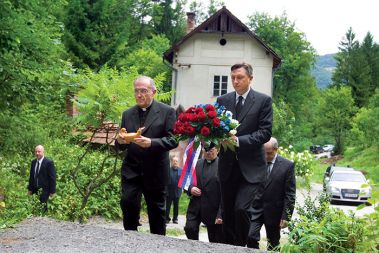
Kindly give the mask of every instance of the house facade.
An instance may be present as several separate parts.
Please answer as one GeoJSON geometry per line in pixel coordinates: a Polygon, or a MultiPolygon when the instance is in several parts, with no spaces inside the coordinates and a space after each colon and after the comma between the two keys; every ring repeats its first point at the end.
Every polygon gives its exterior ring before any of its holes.
{"type": "Polygon", "coordinates": [[[240,62],[245,62],[250,63],[253,67],[253,73],[254,77],[251,85],[253,89],[262,92],[271,96],[273,88],[273,73],[280,65],[281,59],[274,51],[262,42],[254,33],[227,9],[224,7],[204,22],[195,28],[194,25],[194,13],[187,13],[188,19],[187,35],[181,40],[164,53],[164,59],[170,63],[173,69],[172,88],[174,91],[171,101],[171,105],[175,107],[180,104],[187,108],[195,104],[215,102],[217,97],[233,90],[232,83],[230,77],[230,67],[234,64],[240,62]]]}

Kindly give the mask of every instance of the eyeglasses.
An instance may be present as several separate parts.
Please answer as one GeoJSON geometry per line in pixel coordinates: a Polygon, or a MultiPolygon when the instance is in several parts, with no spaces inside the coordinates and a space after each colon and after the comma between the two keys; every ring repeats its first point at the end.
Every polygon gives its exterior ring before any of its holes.
{"type": "Polygon", "coordinates": [[[148,94],[150,90],[148,89],[135,89],[134,92],[135,95],[140,94],[144,95],[148,94]]]}

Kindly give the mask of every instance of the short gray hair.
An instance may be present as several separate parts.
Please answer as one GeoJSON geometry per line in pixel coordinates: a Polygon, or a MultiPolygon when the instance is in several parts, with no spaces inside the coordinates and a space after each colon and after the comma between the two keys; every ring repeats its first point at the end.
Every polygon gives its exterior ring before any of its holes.
{"type": "Polygon", "coordinates": [[[272,146],[274,149],[278,149],[279,147],[279,145],[277,139],[275,137],[271,137],[269,142],[270,142],[272,146]]]}
{"type": "Polygon", "coordinates": [[[147,76],[139,76],[135,79],[134,84],[134,86],[137,82],[145,80],[148,80],[150,84],[150,88],[154,91],[156,91],[156,88],[155,83],[153,79],[147,76]]]}
{"type": "Polygon", "coordinates": [[[241,68],[245,69],[246,73],[251,77],[253,76],[253,69],[251,65],[247,63],[243,62],[242,63],[238,63],[234,64],[231,68],[231,71],[235,71],[233,70],[241,68]]]}

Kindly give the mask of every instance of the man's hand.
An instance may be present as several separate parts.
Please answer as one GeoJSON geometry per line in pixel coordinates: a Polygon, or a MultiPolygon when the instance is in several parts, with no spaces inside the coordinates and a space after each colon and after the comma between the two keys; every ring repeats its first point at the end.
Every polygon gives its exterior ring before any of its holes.
{"type": "Polygon", "coordinates": [[[120,144],[130,144],[130,142],[126,142],[125,137],[127,133],[126,131],[119,131],[117,138],[117,142],[120,144]]]}
{"type": "Polygon", "coordinates": [[[27,193],[28,195],[32,195],[32,191],[28,191],[27,193]]]}
{"type": "Polygon", "coordinates": [[[141,136],[136,138],[135,138],[133,142],[139,146],[143,148],[147,148],[151,147],[151,139],[143,136],[141,136]]]}
{"type": "Polygon", "coordinates": [[[195,186],[191,188],[191,194],[194,196],[201,196],[201,190],[197,187],[195,186]]]}
{"type": "Polygon", "coordinates": [[[285,220],[281,220],[280,223],[280,228],[282,229],[287,227],[288,226],[288,222],[285,220]]]}
{"type": "Polygon", "coordinates": [[[216,218],[215,223],[216,224],[223,224],[223,220],[220,218],[216,218]]]}
{"type": "Polygon", "coordinates": [[[56,195],[54,193],[50,193],[49,196],[51,198],[52,198],[56,195]]]}

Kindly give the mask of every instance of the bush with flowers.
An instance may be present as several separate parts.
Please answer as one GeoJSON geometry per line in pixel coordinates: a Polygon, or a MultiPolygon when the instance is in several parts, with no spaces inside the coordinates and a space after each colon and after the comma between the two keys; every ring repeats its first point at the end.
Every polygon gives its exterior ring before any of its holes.
{"type": "Polygon", "coordinates": [[[279,154],[284,157],[294,162],[295,164],[295,170],[296,176],[302,177],[306,180],[309,180],[310,177],[313,173],[312,163],[313,159],[312,155],[306,150],[303,152],[296,153],[291,145],[287,148],[280,147],[278,151],[279,154]]]}
{"type": "Polygon", "coordinates": [[[224,106],[219,105],[218,103],[212,104],[203,104],[192,106],[178,116],[178,120],[175,124],[174,131],[177,141],[180,141],[190,139],[194,139],[196,147],[201,143],[208,146],[212,141],[218,148],[221,144],[226,149],[228,148],[234,151],[235,147],[235,143],[231,137],[237,133],[238,121],[232,118],[232,113],[226,110],[224,106]]]}

